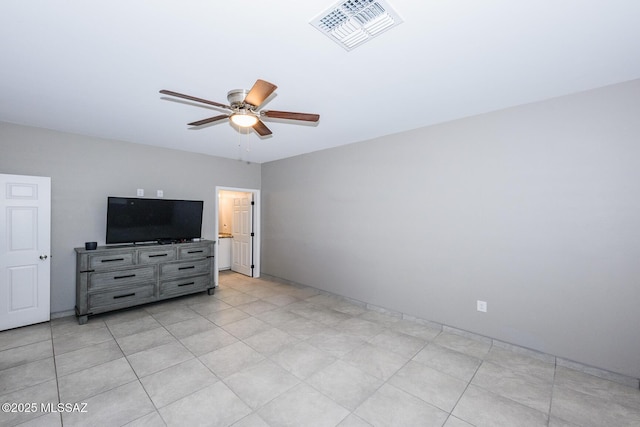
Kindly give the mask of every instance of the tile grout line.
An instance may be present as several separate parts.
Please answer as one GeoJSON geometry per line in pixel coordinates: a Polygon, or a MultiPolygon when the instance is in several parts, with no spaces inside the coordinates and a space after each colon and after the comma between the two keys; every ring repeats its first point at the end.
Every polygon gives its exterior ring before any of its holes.
{"type": "Polygon", "coordinates": [[[554,368],[552,381],[551,388],[551,392],[549,401],[549,405],[547,422],[547,426],[550,426],[551,421],[551,417],[553,405],[553,396],[556,386],[555,386],[557,371],[557,358],[554,357],[554,368]]]}
{"type": "MultiPolygon", "coordinates": [[[[49,323],[50,337],[51,340],[52,356],[54,368],[54,371],[58,401],[59,404],[61,401],[60,391],[59,384],[57,368],[56,356],[53,335],[53,326],[50,319],[49,323]]],[[[64,422],[61,411],[59,414],[60,420],[60,424],[62,427],[64,426],[64,422]]]]}
{"type": "MultiPolygon", "coordinates": [[[[149,400],[154,407],[156,412],[164,422],[164,420],[158,410],[158,409],[149,395],[146,389],[143,385],[138,374],[133,367],[128,357],[124,352],[124,351],[117,340],[108,324],[105,321],[105,325],[109,331],[114,341],[118,347],[121,352],[123,357],[136,377],[137,381],[142,389],[143,389],[149,400]]],[[[153,412],[148,413],[143,415],[135,419],[130,421],[131,422],[146,417],[153,412]]],[[[131,383],[126,383],[121,385],[117,387],[124,385],[131,383]]],[[[103,394],[99,393],[96,395],[103,394]]],[[[130,382],[133,383],[134,381],[130,382]]]]}
{"type": "MultiPolygon", "coordinates": [[[[471,385],[473,380],[484,363],[486,358],[482,357],[483,358],[478,358],[480,361],[473,374],[469,380],[465,388],[456,402],[453,406],[445,422],[451,417],[454,411],[471,385]]],[[[491,344],[486,354],[490,354],[489,353],[493,347],[493,341],[491,344]]],[[[472,424],[471,422],[460,418],[462,420],[467,423],[472,424]]]]}

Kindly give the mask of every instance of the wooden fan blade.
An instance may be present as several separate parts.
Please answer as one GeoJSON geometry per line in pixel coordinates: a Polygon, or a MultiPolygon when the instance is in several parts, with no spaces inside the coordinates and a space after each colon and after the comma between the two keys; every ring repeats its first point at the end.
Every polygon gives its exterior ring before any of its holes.
{"type": "Polygon", "coordinates": [[[231,109],[231,107],[227,105],[195,97],[167,90],[160,90],[160,93],[167,95],[185,99],[214,106],[226,109],[231,109]]]}
{"type": "Polygon", "coordinates": [[[270,135],[273,133],[271,131],[262,121],[258,120],[254,126],[253,124],[253,129],[261,136],[265,136],[270,135]]]}
{"type": "Polygon", "coordinates": [[[276,90],[277,86],[273,84],[263,80],[258,79],[253,86],[245,98],[244,102],[252,105],[256,107],[260,105],[276,90]]]}
{"type": "Polygon", "coordinates": [[[216,116],[201,120],[190,123],[187,124],[190,126],[200,126],[206,124],[215,122],[229,117],[229,115],[219,115],[217,116],[216,116]]]}
{"type": "Polygon", "coordinates": [[[267,117],[274,118],[286,119],[316,122],[319,120],[320,116],[317,114],[306,113],[290,112],[282,111],[270,110],[268,111],[262,111],[261,114],[267,117]]]}

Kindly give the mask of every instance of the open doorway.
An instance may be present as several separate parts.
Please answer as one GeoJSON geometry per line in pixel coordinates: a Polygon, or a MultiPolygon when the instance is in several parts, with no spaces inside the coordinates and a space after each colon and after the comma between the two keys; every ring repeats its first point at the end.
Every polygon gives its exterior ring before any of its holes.
{"type": "Polygon", "coordinates": [[[259,277],[260,267],[260,191],[255,189],[249,189],[229,187],[216,187],[216,215],[215,222],[217,239],[215,266],[216,283],[218,283],[218,271],[223,270],[232,270],[250,277],[259,277]]]}

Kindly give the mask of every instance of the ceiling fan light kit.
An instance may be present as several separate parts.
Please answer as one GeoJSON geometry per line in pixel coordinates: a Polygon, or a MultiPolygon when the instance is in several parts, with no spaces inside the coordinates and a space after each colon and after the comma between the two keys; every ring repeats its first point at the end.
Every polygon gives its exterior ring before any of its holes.
{"type": "Polygon", "coordinates": [[[167,95],[209,105],[231,111],[229,114],[222,114],[187,124],[196,127],[216,122],[224,119],[228,119],[237,126],[243,128],[251,127],[261,136],[267,136],[272,134],[271,130],[262,122],[261,117],[294,120],[312,122],[318,122],[320,116],[316,114],[281,111],[259,111],[260,107],[265,101],[276,90],[277,86],[266,81],[258,79],[250,90],[238,89],[229,91],[227,95],[228,105],[167,90],[160,90],[161,94],[167,95]]]}
{"type": "Polygon", "coordinates": [[[231,114],[230,119],[235,125],[242,127],[252,127],[257,123],[258,119],[255,115],[247,111],[242,110],[235,113],[231,114]]]}

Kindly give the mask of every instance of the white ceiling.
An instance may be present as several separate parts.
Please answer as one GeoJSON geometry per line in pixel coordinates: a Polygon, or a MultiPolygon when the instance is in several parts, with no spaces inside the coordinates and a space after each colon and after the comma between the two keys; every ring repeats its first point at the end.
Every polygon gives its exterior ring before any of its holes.
{"type": "Polygon", "coordinates": [[[184,150],[261,163],[548,98],[640,78],[640,0],[388,0],[405,22],[348,53],[308,23],[335,2],[331,0],[284,1],[224,0],[3,0],[0,9],[0,121],[22,124],[87,135],[184,150]],[[226,104],[226,93],[233,88],[249,89],[258,77],[280,86],[263,109],[317,113],[322,116],[317,126],[268,121],[273,136],[261,139],[256,133],[241,134],[225,121],[195,130],[185,124],[219,114],[219,110],[164,99],[157,91],[166,89],[226,104]]]}

